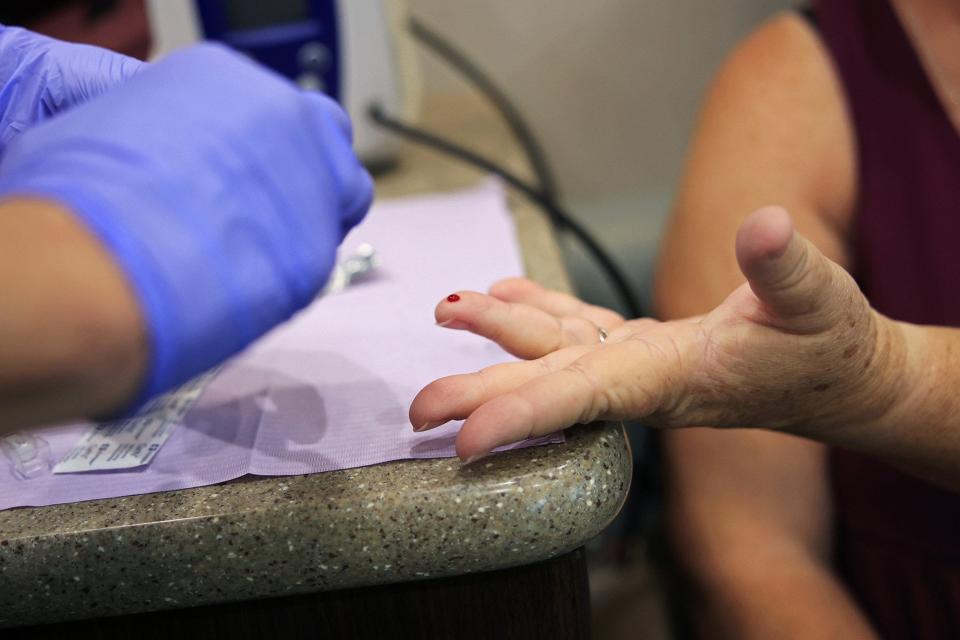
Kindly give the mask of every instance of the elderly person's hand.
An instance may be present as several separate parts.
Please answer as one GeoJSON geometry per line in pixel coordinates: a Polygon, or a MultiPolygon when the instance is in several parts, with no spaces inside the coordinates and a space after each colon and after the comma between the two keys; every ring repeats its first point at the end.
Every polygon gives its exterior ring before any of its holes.
{"type": "Polygon", "coordinates": [[[900,399],[899,379],[907,360],[902,327],[872,310],[851,276],[796,232],[786,211],[772,207],[757,211],[740,226],[736,246],[737,258],[747,281],[707,316],[663,323],[647,319],[624,321],[619,315],[518,278],[496,283],[488,295],[464,291],[441,302],[436,309],[437,324],[448,328],[469,330],[491,339],[526,361],[497,365],[475,373],[447,377],[431,383],[418,394],[409,410],[414,429],[430,429],[450,420],[467,418],[457,440],[457,455],[468,461],[489,453],[493,448],[581,423],[605,419],[635,419],[659,427],[706,425],[729,427],[757,426],[813,435],[835,429],[854,430],[881,415],[900,399]]]}

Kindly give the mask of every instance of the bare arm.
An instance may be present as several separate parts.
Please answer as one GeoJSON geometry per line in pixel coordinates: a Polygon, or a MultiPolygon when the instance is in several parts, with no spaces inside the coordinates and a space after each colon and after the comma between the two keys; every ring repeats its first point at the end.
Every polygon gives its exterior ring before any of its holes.
{"type": "Polygon", "coordinates": [[[0,202],[0,435],[21,428],[69,419],[102,415],[118,409],[131,400],[140,383],[147,357],[146,338],[137,303],[123,276],[96,239],[75,218],[52,201],[17,199],[0,202]]]}
{"type": "MultiPolygon", "coordinates": [[[[681,318],[712,310],[744,281],[733,252],[738,230],[749,211],[773,202],[788,206],[798,229],[842,265],[848,263],[842,236],[852,208],[852,154],[843,107],[824,56],[812,34],[794,17],[783,17],[762,28],[737,51],[718,76],[703,113],[660,264],[658,286],[660,313],[681,318]]],[[[711,368],[704,359],[703,321],[659,324],[649,320],[624,321],[610,313],[521,280],[496,284],[489,296],[465,291],[455,303],[440,302],[435,319],[449,328],[468,329],[497,341],[509,351],[534,362],[501,365],[477,373],[441,379],[422,390],[409,411],[414,427],[429,428],[452,418],[469,417],[458,437],[458,451],[465,460],[513,439],[595,419],[631,417],[662,425],[720,424],[715,417],[699,421],[687,410],[711,394],[711,368]],[[686,380],[697,376],[709,378],[699,389],[687,385],[686,380]],[[598,325],[609,332],[605,345],[598,344],[598,325]]],[[[704,594],[710,629],[735,638],[870,636],[869,627],[829,568],[830,513],[823,450],[819,445],[771,432],[687,430],[670,438],[675,509],[672,517],[678,544],[704,594]]],[[[782,380],[785,391],[798,384],[795,373],[777,359],[767,371],[782,380]]],[[[746,387],[756,363],[746,362],[747,380],[734,376],[733,388],[746,387]]],[[[751,345],[752,326],[730,342],[751,345]]],[[[723,426],[771,426],[762,422],[738,423],[725,418],[723,426]]],[[[750,311],[749,290],[742,291],[740,311],[750,311]]],[[[752,403],[749,389],[738,389],[746,407],[752,403]]],[[[730,315],[710,325],[728,328],[730,315]]]]}
{"type": "MultiPolygon", "coordinates": [[[[960,491],[960,397],[953,382],[960,379],[960,330],[919,327],[893,321],[873,311],[848,272],[849,256],[844,249],[854,200],[853,144],[840,93],[818,40],[798,17],[785,16],[771,22],[746,41],[722,70],[707,102],[660,267],[659,306],[667,316],[684,316],[712,308],[706,315],[660,323],[648,319],[628,320],[523,280],[497,284],[488,295],[467,291],[436,306],[435,319],[447,328],[469,330],[492,339],[528,362],[505,363],[479,372],[440,379],[423,388],[410,407],[410,421],[419,431],[466,417],[457,439],[457,453],[469,462],[503,444],[596,420],[636,419],[665,429],[710,424],[728,429],[751,427],[780,431],[874,455],[960,491]],[[745,214],[770,201],[789,208],[764,207],[744,218],[745,214]]],[[[712,596],[713,629],[726,629],[733,637],[870,637],[870,627],[834,575],[829,564],[830,514],[822,448],[777,434],[709,433],[702,430],[674,440],[677,533],[686,540],[691,569],[712,596]]]]}
{"type": "MultiPolygon", "coordinates": [[[[689,158],[677,206],[667,232],[657,272],[656,291],[658,313],[667,320],[708,312],[744,280],[733,253],[735,231],[747,213],[772,201],[788,206],[799,229],[837,263],[849,265],[843,237],[852,209],[854,175],[852,144],[841,97],[825,55],[807,28],[794,16],[776,18],[743,43],[719,73],[706,103],[689,158]]],[[[712,631],[704,637],[759,638],[782,637],[870,637],[869,627],[830,567],[831,509],[823,445],[782,434],[751,430],[721,431],[699,428],[665,432],[669,474],[669,520],[677,551],[699,591],[698,621],[712,631]]]]}

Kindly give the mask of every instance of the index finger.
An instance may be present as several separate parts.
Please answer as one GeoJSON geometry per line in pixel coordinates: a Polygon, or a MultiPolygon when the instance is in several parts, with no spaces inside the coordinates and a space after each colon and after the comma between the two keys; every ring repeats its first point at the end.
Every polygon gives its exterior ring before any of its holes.
{"type": "Polygon", "coordinates": [[[608,331],[616,328],[624,322],[623,316],[609,309],[587,303],[574,296],[545,288],[533,281],[525,278],[508,278],[496,282],[489,290],[490,295],[506,302],[520,303],[535,307],[557,317],[581,317],[608,331]]]}
{"type": "Polygon", "coordinates": [[[454,329],[467,330],[494,341],[511,354],[524,359],[534,359],[568,346],[599,343],[598,326],[584,317],[557,317],[531,305],[506,302],[492,296],[468,291],[461,291],[441,301],[435,309],[435,318],[439,326],[454,329]]]}

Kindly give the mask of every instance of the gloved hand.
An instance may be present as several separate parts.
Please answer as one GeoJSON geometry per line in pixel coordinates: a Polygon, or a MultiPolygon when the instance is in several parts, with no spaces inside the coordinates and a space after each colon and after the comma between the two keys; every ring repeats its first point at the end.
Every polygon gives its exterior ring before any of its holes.
{"type": "Polygon", "coordinates": [[[63,42],[22,29],[0,25],[0,155],[11,139],[29,127],[73,106],[101,94],[138,72],[144,64],[136,59],[97,47],[63,42]]]}
{"type": "Polygon", "coordinates": [[[346,232],[361,220],[372,199],[372,181],[352,152],[348,117],[331,99],[306,92],[241,56],[217,45],[199,45],[155,63],[107,94],[17,136],[0,162],[0,196],[33,195],[49,197],[64,203],[92,229],[123,268],[141,304],[151,340],[150,370],[138,403],[201,372],[228,357],[314,299],[333,267],[336,249],[346,232]]]}

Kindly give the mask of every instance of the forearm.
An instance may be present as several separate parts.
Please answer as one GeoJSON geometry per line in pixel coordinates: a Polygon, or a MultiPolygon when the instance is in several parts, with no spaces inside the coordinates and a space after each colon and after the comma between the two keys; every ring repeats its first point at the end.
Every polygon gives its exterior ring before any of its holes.
{"type": "Polygon", "coordinates": [[[50,201],[17,199],[0,202],[0,385],[0,432],[73,418],[99,416],[121,408],[132,397],[141,382],[148,352],[140,311],[124,277],[97,240],[65,210],[50,201]]]}
{"type": "MultiPolygon", "coordinates": [[[[667,520],[676,558],[691,585],[690,611],[708,638],[831,637],[836,629],[858,629],[864,627],[863,618],[831,566],[833,533],[832,510],[825,448],[793,436],[752,429],[721,430],[692,428],[664,433],[667,477],[667,520]]],[[[851,631],[849,637],[862,637],[851,631]]]]}
{"type": "Polygon", "coordinates": [[[737,547],[724,550],[723,559],[708,572],[694,576],[697,583],[704,587],[696,621],[700,637],[745,640],[776,638],[835,639],[863,639],[876,637],[868,622],[829,567],[808,556],[803,548],[794,545],[762,543],[748,546],[741,538],[737,547]]]}

